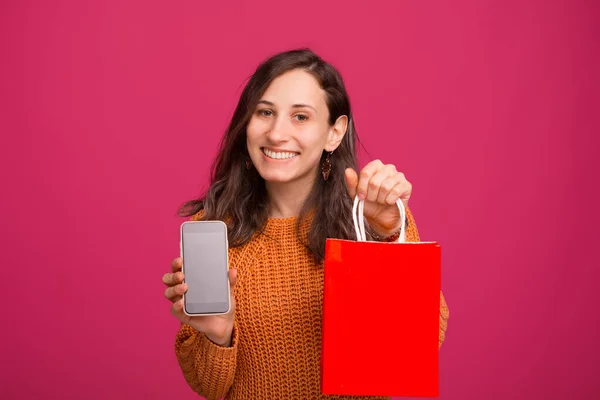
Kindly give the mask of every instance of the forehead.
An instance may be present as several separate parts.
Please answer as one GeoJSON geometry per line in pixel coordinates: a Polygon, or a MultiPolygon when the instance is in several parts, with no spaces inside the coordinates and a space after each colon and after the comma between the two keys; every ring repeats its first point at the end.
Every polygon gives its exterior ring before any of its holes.
{"type": "Polygon", "coordinates": [[[261,100],[267,100],[281,106],[289,106],[295,104],[308,104],[314,107],[326,107],[325,96],[325,92],[320,86],[315,77],[309,73],[302,70],[292,70],[274,79],[265,92],[261,100]]]}

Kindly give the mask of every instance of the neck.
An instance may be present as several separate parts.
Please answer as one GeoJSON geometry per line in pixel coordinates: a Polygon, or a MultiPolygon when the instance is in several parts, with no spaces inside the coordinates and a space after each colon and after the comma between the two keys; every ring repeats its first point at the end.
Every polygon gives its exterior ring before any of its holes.
{"type": "Polygon", "coordinates": [[[305,179],[293,182],[286,183],[270,182],[265,182],[269,200],[269,218],[286,218],[299,216],[302,207],[309,195],[313,187],[316,178],[311,176],[310,179],[305,179]]]}

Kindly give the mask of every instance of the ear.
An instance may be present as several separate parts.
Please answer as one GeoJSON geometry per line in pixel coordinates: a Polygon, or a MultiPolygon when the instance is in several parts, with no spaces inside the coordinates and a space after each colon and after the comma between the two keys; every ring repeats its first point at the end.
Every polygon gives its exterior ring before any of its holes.
{"type": "Polygon", "coordinates": [[[341,115],[336,121],[329,129],[328,138],[325,150],[330,152],[334,150],[338,147],[342,140],[346,132],[348,124],[348,117],[345,115],[341,115]]]}

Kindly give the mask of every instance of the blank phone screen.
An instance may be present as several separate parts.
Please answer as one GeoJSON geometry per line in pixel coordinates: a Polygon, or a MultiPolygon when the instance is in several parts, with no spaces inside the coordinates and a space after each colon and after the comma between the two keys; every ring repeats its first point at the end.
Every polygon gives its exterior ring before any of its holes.
{"type": "Polygon", "coordinates": [[[185,308],[188,313],[193,314],[223,313],[228,310],[229,296],[228,291],[227,240],[225,227],[222,223],[201,222],[184,224],[182,230],[182,247],[183,269],[188,287],[185,297],[185,308]]]}

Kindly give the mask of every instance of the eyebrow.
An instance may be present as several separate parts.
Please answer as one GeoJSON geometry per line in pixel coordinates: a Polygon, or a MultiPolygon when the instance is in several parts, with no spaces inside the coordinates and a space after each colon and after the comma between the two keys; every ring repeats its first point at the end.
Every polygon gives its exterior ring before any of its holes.
{"type": "MultiPolygon", "coordinates": [[[[310,108],[317,112],[317,110],[312,106],[307,104],[299,103],[298,104],[294,104],[293,103],[292,108],[310,108]]],[[[259,104],[263,104],[271,106],[275,106],[275,104],[269,101],[265,100],[261,100],[257,103],[259,104]]]]}

